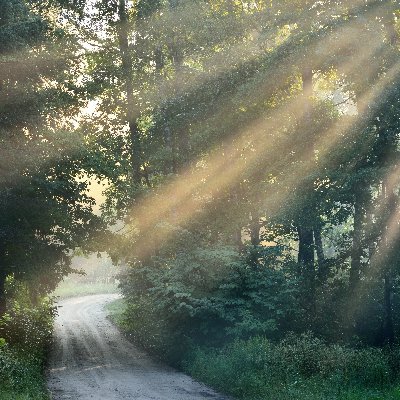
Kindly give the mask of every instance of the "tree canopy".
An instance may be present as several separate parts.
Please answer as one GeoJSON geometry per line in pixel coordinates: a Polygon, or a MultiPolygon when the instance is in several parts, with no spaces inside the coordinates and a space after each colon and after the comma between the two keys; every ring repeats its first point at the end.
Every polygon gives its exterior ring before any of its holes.
{"type": "Polygon", "coordinates": [[[4,155],[1,161],[0,267],[3,275],[22,280],[35,275],[48,290],[68,270],[66,262],[70,250],[86,241],[89,247],[108,251],[114,260],[130,265],[120,284],[131,308],[131,320],[153,316],[159,325],[154,326],[198,342],[261,334],[281,339],[288,331],[303,332],[310,330],[330,341],[358,339],[369,344],[394,343],[399,333],[398,307],[399,115],[399,8],[396,1],[245,1],[227,0],[47,1],[0,1],[0,57],[1,79],[0,138],[4,155]],[[123,226],[106,233],[93,233],[96,221],[84,183],[77,178],[86,174],[108,180],[107,199],[102,210],[102,224],[123,226]]]}

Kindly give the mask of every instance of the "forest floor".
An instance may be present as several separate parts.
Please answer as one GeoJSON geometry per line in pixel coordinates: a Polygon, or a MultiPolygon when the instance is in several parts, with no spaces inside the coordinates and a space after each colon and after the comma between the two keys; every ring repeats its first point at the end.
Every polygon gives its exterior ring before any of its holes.
{"type": "Polygon", "coordinates": [[[155,361],[128,341],[108,319],[105,309],[105,305],[118,298],[117,294],[104,294],[65,299],[59,303],[59,315],[56,320],[55,327],[55,339],[49,362],[49,366],[47,375],[49,388],[53,400],[102,400],[119,400],[124,399],[151,400],[198,400],[203,399],[228,400],[225,396],[220,395],[186,375],[155,361]]]}

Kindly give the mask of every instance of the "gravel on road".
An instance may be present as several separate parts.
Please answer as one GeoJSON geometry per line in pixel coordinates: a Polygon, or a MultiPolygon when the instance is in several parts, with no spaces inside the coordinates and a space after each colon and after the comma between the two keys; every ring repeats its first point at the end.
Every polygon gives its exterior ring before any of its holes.
{"type": "Polygon", "coordinates": [[[119,400],[126,399],[149,400],[228,400],[225,396],[220,395],[204,385],[197,382],[190,377],[152,359],[126,339],[108,319],[104,306],[120,296],[107,294],[108,295],[94,295],[67,299],[59,303],[59,314],[56,320],[55,327],[54,343],[50,356],[48,372],[48,386],[53,400],[119,400]]]}

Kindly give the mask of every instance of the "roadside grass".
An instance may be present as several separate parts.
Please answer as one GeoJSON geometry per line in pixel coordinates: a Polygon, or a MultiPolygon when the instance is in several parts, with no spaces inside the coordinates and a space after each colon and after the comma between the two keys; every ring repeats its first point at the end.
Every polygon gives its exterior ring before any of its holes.
{"type": "Polygon", "coordinates": [[[108,313],[108,316],[111,321],[123,331],[124,331],[123,326],[123,315],[126,309],[126,304],[124,299],[120,298],[113,301],[107,304],[105,308],[108,313]]]}
{"type": "Polygon", "coordinates": [[[18,393],[14,391],[10,391],[6,389],[3,389],[0,385],[0,400],[50,400],[49,396],[45,390],[41,393],[33,393],[29,390],[25,393],[18,393]]]}
{"type": "Polygon", "coordinates": [[[110,283],[109,284],[103,283],[79,283],[72,281],[67,280],[60,283],[56,290],[51,295],[62,299],[67,298],[87,295],[98,294],[110,294],[119,292],[118,285],[110,283]]]}
{"type": "Polygon", "coordinates": [[[238,340],[219,349],[199,348],[192,350],[183,364],[184,370],[197,379],[213,387],[217,390],[231,395],[240,400],[262,400],[266,399],[283,400],[400,400],[399,380],[397,367],[399,354],[374,348],[354,349],[337,345],[329,345],[309,335],[294,336],[277,343],[274,343],[262,337],[255,337],[245,340],[238,340]]]}
{"type": "MultiPolygon", "coordinates": [[[[258,337],[233,342],[222,348],[190,348],[182,355],[181,368],[196,379],[219,391],[227,394],[239,400],[400,400],[397,365],[400,361],[400,348],[391,353],[372,348],[357,350],[336,345],[328,345],[310,336],[305,335],[291,338],[275,344],[264,338],[258,337]]],[[[118,299],[105,306],[110,319],[125,333],[136,338],[135,333],[123,318],[127,307],[125,299],[118,299]]]]}

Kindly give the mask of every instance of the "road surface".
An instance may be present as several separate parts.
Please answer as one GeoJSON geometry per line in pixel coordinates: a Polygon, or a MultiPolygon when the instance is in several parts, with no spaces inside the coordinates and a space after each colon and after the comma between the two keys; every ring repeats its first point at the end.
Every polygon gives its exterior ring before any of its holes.
{"type": "Polygon", "coordinates": [[[106,317],[105,304],[117,298],[119,295],[94,295],[68,299],[60,302],[59,314],[55,326],[55,338],[50,358],[48,372],[48,386],[54,400],[119,400],[124,399],[147,400],[227,400],[227,398],[198,383],[186,375],[155,361],[124,338],[116,328],[106,317]]]}

